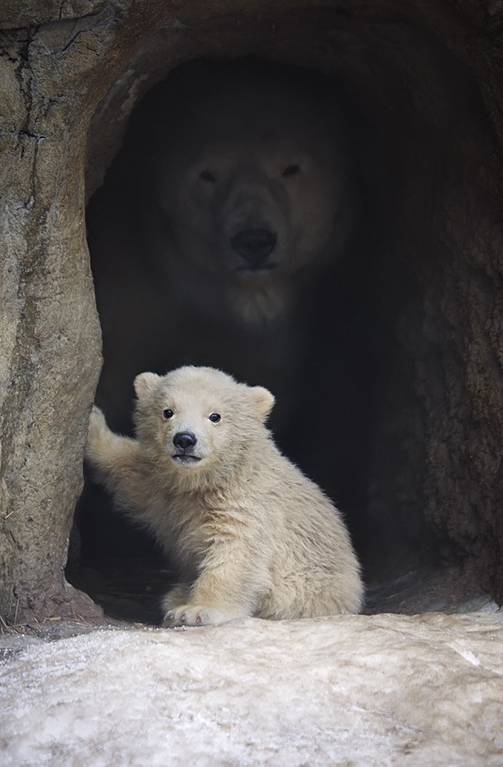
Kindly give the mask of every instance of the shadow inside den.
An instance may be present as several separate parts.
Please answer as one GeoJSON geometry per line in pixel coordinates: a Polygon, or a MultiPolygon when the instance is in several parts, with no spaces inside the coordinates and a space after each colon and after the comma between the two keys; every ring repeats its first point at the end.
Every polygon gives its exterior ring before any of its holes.
{"type": "MultiPolygon", "coordinates": [[[[460,580],[453,549],[437,536],[411,480],[424,458],[425,425],[414,358],[433,359],[432,344],[443,344],[441,325],[431,334],[424,300],[425,282],[445,279],[431,264],[440,259],[430,202],[445,181],[433,169],[445,154],[446,126],[425,132],[413,113],[381,115],[379,131],[335,77],[247,58],[231,62],[195,61],[180,67],[149,91],[133,112],[123,144],[87,210],[88,237],[104,346],[104,365],[96,399],[113,430],[132,433],[133,378],[144,370],[162,373],[185,364],[220,367],[246,383],[267,386],[278,399],[270,424],[279,448],[324,489],[344,513],[369,586],[367,610],[407,612],[447,608],[479,593],[468,577],[460,580]]],[[[160,620],[159,598],[177,577],[152,540],[121,515],[88,473],[77,512],[67,570],[69,581],[90,594],[111,616],[156,623],[160,620]]],[[[439,354],[426,374],[442,388],[442,360],[439,354]]]]}

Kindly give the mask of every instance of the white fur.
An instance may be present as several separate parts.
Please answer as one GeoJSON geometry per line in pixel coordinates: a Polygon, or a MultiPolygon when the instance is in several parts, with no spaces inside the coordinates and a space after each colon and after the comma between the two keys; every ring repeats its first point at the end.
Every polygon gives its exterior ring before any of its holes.
{"type": "Polygon", "coordinates": [[[275,401],[266,389],[237,383],[232,377],[211,368],[183,367],[162,377],[144,373],[137,377],[136,439],[120,437],[110,431],[100,410],[92,409],[86,457],[122,508],[151,530],[179,568],[182,582],[164,598],[167,625],[196,625],[221,622],[250,615],[272,619],[310,617],[360,611],[363,591],[359,565],[340,513],[318,487],[277,450],[264,423],[275,401]],[[179,465],[172,457],[175,451],[172,438],[177,431],[192,431],[198,439],[194,452],[201,460],[191,465],[179,465]],[[220,423],[212,423],[208,416],[215,411],[221,415],[220,423]],[[175,414],[167,421],[162,414],[167,407],[175,414]]]}

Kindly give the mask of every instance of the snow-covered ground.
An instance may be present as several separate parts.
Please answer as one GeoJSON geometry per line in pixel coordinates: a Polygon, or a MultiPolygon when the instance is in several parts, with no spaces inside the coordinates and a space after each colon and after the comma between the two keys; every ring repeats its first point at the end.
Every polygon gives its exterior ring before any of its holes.
{"type": "Polygon", "coordinates": [[[397,615],[356,616],[291,622],[268,622],[252,619],[219,627],[181,630],[100,630],[55,642],[33,641],[0,664],[0,762],[2,766],[45,765],[66,767],[184,765],[354,765],[416,765],[462,767],[503,765],[503,614],[401,616],[397,615]]]}

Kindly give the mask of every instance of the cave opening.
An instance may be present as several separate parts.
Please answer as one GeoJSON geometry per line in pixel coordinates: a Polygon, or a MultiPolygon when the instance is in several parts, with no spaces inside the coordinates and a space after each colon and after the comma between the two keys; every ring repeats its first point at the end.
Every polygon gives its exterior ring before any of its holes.
{"type": "MultiPolygon", "coordinates": [[[[473,235],[490,209],[478,179],[485,160],[474,148],[493,141],[476,86],[461,64],[422,31],[399,26],[389,38],[362,41],[358,56],[353,49],[356,36],[323,48],[323,33],[318,30],[319,49],[309,45],[298,25],[294,38],[286,36],[273,57],[263,39],[258,48],[238,44],[233,58],[188,63],[198,71],[228,66],[236,77],[242,54],[254,54],[271,80],[304,81],[307,90],[319,92],[341,119],[333,135],[340,166],[352,181],[337,192],[350,202],[349,213],[341,206],[342,235],[335,254],[322,260],[312,281],[304,270],[294,274],[293,282],[305,286],[294,310],[281,322],[263,320],[260,332],[245,323],[235,329],[207,315],[205,332],[219,342],[196,344],[194,328],[175,323],[163,298],[163,276],[147,255],[155,250],[146,233],[156,216],[148,183],[160,134],[168,146],[175,117],[188,102],[181,66],[165,77],[159,75],[134,110],[124,140],[88,205],[88,234],[99,313],[104,331],[104,363],[119,334],[123,339],[120,355],[115,354],[109,382],[122,381],[118,397],[97,389],[111,427],[129,433],[133,376],[148,368],[161,373],[181,364],[207,364],[226,369],[248,383],[267,385],[289,404],[272,422],[273,433],[282,450],[325,489],[343,511],[362,562],[368,589],[368,610],[410,612],[467,605],[491,586],[468,566],[472,558],[491,560],[485,543],[474,532],[474,517],[484,515],[487,502],[471,462],[470,438],[478,440],[465,372],[466,344],[476,344],[476,329],[464,309],[468,294],[490,292],[473,235]],[[162,327],[168,350],[160,354],[154,338],[154,327],[162,327]],[[125,253],[132,250],[140,260],[131,271],[125,253]],[[138,220],[138,204],[147,195],[143,223],[138,220]],[[161,131],[147,127],[162,113],[161,131]]],[[[84,590],[116,617],[158,622],[158,598],[177,577],[148,536],[111,509],[106,497],[88,480],[79,507],[67,571],[70,582],[84,590]]],[[[198,284],[198,321],[209,311],[199,287],[215,287],[214,279],[202,272],[198,284]]],[[[194,300],[182,277],[176,292],[194,300]]],[[[298,159],[292,155],[283,168],[297,167],[298,159]]]]}

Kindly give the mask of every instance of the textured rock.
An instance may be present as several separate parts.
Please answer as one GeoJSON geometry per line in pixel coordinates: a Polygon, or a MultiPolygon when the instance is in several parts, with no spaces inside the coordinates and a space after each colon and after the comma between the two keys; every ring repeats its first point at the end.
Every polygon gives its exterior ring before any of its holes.
{"type": "MultiPolygon", "coordinates": [[[[9,618],[37,613],[64,612],[71,599],[71,588],[64,586],[62,574],[73,509],[82,482],[81,459],[86,419],[100,367],[100,334],[85,238],[83,159],[84,128],[78,114],[79,94],[72,91],[71,77],[63,75],[56,55],[51,63],[44,31],[35,39],[27,32],[14,38],[1,65],[8,98],[1,137],[2,159],[2,206],[0,224],[2,247],[0,294],[0,422],[1,426],[0,479],[1,536],[0,563],[4,586],[0,589],[0,612],[9,618]]],[[[87,68],[74,63],[73,76],[85,76],[87,68]]],[[[89,609],[88,600],[79,600],[78,610],[89,609]]]]}
{"type": "Polygon", "coordinates": [[[406,617],[388,615],[277,623],[252,620],[212,629],[97,632],[52,643],[29,646],[0,666],[0,743],[3,765],[162,765],[170,763],[249,765],[358,765],[493,766],[503,762],[503,615],[476,614],[461,616],[437,615],[406,617]]]}

